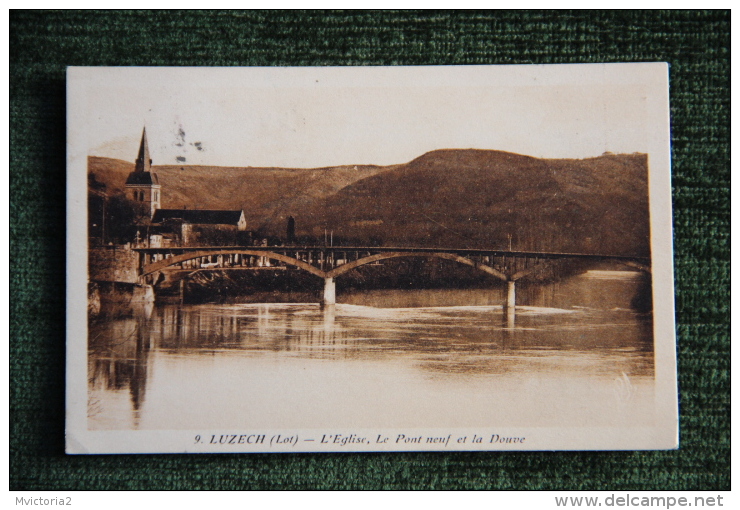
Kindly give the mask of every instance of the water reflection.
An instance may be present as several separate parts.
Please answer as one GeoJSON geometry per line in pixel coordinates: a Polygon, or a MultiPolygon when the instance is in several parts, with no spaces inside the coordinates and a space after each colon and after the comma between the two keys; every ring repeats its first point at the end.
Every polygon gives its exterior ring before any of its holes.
{"type": "Polygon", "coordinates": [[[89,427],[102,429],[219,427],[231,424],[273,426],[344,425],[353,426],[422,426],[429,420],[463,426],[544,420],[551,424],[567,419],[641,422],[651,417],[653,368],[652,318],[629,307],[644,281],[630,274],[614,277],[596,274],[575,278],[554,285],[524,287],[520,294],[531,306],[518,305],[515,316],[503,309],[498,290],[432,291],[379,291],[340,296],[341,303],[330,307],[311,304],[161,305],[140,308],[90,324],[89,352],[89,427]],[[553,398],[560,402],[561,411],[552,410],[553,398]],[[564,298],[573,304],[563,307],[564,298]]]}
{"type": "MultiPolygon", "coordinates": [[[[130,418],[136,428],[139,421],[141,408],[145,400],[148,375],[148,364],[152,338],[148,326],[154,307],[153,303],[138,304],[132,308],[130,317],[107,321],[104,328],[102,322],[89,330],[89,354],[88,361],[89,383],[91,394],[121,395],[128,391],[131,404],[130,418]]],[[[100,401],[91,397],[89,415],[93,417],[99,415],[102,408],[100,401]]],[[[119,407],[126,408],[125,404],[119,403],[119,407]]]]}

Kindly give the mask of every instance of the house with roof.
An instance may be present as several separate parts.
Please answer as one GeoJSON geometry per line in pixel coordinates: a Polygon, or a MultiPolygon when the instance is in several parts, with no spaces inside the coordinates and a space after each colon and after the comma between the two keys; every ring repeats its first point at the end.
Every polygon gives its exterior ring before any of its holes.
{"type": "Polygon", "coordinates": [[[178,246],[231,246],[251,244],[251,232],[247,232],[247,226],[244,210],[211,210],[189,209],[157,209],[152,217],[149,236],[151,247],[178,246]]]}

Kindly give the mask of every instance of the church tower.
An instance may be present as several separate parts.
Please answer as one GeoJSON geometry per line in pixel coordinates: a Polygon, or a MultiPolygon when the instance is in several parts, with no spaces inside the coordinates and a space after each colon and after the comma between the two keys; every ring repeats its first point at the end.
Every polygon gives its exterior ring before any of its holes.
{"type": "Polygon", "coordinates": [[[150,212],[150,216],[153,216],[155,211],[160,208],[161,198],[161,187],[156,173],[151,172],[151,165],[152,161],[150,157],[145,127],[142,136],[138,156],[136,160],[134,172],[130,173],[126,182],[126,195],[128,199],[135,203],[140,203],[150,212]]]}

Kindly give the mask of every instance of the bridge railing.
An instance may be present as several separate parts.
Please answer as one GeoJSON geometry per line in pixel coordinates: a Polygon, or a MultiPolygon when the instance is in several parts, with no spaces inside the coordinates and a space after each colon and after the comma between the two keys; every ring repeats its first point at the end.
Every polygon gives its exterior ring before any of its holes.
{"type": "Polygon", "coordinates": [[[474,267],[506,280],[517,280],[542,268],[558,265],[558,261],[572,263],[587,261],[614,261],[623,263],[644,271],[649,271],[649,259],[617,255],[465,249],[405,247],[309,247],[287,246],[231,247],[208,247],[146,248],[134,248],[139,255],[141,273],[146,274],[157,270],[174,269],[186,270],[240,268],[280,268],[296,266],[318,275],[328,277],[338,276],[351,268],[392,258],[407,257],[421,257],[447,259],[474,267]]]}

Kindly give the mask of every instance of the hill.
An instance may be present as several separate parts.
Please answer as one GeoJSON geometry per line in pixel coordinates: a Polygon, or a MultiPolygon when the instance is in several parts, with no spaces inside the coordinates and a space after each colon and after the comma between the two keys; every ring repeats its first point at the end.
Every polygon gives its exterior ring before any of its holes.
{"type": "MultiPolygon", "coordinates": [[[[208,167],[204,166],[154,166],[162,186],[162,208],[194,207],[219,209],[244,208],[250,228],[268,235],[285,236],[285,219],[291,214],[296,219],[296,235],[323,241],[324,229],[333,231],[336,242],[369,244],[435,246],[553,251],[649,256],[649,229],[647,155],[605,155],[587,159],[541,159],[501,151],[464,149],[446,149],[429,152],[408,163],[389,166],[346,166],[309,169],[208,167]]],[[[90,170],[113,191],[122,190],[133,163],[90,157],[90,170]]]]}
{"type": "Polygon", "coordinates": [[[105,185],[107,193],[110,196],[123,192],[128,175],[135,169],[135,164],[125,161],[117,159],[92,156],[88,156],[88,174],[93,174],[96,180],[105,185]]]}
{"type": "Polygon", "coordinates": [[[609,155],[581,160],[547,160],[498,151],[466,150],[440,150],[428,153],[404,165],[348,185],[323,203],[327,227],[340,236],[382,239],[385,245],[458,246],[473,248],[495,247],[507,249],[511,235],[511,247],[516,250],[552,251],[636,255],[649,256],[649,221],[647,175],[647,157],[643,155],[609,155]]]}
{"type": "MultiPolygon", "coordinates": [[[[157,173],[162,191],[161,208],[243,209],[250,229],[262,231],[270,235],[285,235],[285,220],[291,214],[297,214],[313,202],[334,194],[351,183],[394,167],[386,167],[370,165],[354,165],[309,169],[202,166],[191,165],[153,165],[152,171],[157,173]]],[[[106,184],[109,195],[123,192],[128,174],[134,170],[134,164],[116,159],[91,156],[88,160],[88,171],[94,173],[97,179],[106,184]]]]}

